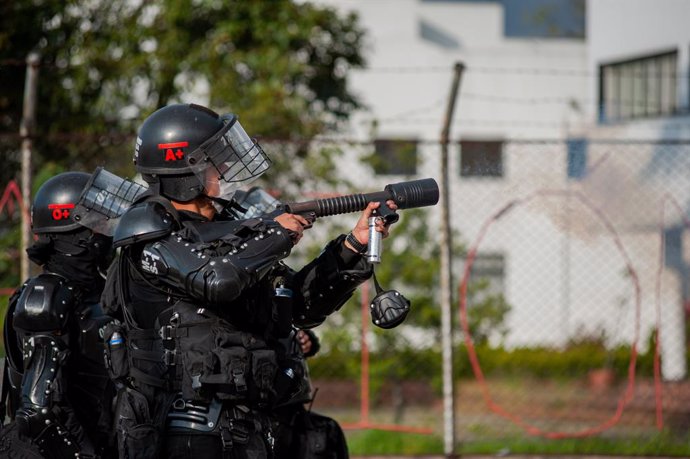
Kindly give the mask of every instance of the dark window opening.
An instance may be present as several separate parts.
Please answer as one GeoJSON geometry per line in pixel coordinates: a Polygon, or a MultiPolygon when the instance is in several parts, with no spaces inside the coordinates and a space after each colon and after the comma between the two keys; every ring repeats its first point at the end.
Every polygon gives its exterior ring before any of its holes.
{"type": "Polygon", "coordinates": [[[417,142],[413,140],[405,140],[379,139],[374,142],[375,152],[364,159],[369,162],[377,175],[412,175],[416,174],[417,168],[417,142]]]}
{"type": "Polygon", "coordinates": [[[503,141],[480,141],[468,140],[460,142],[460,175],[463,177],[503,177],[503,162],[502,153],[503,141]]]}

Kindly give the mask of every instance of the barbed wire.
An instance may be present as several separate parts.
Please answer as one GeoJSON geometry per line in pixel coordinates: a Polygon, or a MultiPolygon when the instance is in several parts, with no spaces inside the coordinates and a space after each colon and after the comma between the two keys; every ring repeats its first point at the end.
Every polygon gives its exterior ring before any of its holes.
{"type": "MultiPolygon", "coordinates": [[[[593,71],[585,69],[575,69],[550,67],[490,67],[466,65],[464,71],[468,73],[494,74],[504,76],[526,75],[535,76],[561,76],[596,78],[600,78],[603,74],[599,71],[593,71]]],[[[385,67],[371,67],[360,69],[351,69],[351,71],[358,72],[408,74],[443,73],[451,74],[453,70],[451,66],[391,66],[385,67]]],[[[650,72],[640,71],[630,72],[626,74],[626,78],[646,78],[650,77],[665,78],[683,78],[689,74],[687,71],[679,71],[675,70],[667,71],[655,71],[650,72]]]]}
{"type": "MultiPolygon", "coordinates": [[[[303,145],[308,142],[318,146],[324,144],[331,145],[335,144],[352,147],[373,147],[378,139],[398,140],[384,135],[374,139],[360,139],[351,137],[331,136],[322,136],[313,138],[295,138],[259,137],[258,140],[265,145],[275,144],[294,145],[303,145]]],[[[127,144],[134,141],[135,135],[124,133],[98,134],[71,133],[62,133],[58,136],[51,135],[46,137],[47,142],[58,139],[65,144],[73,141],[77,143],[90,142],[97,143],[96,147],[103,145],[109,146],[127,144]]],[[[628,137],[624,139],[606,138],[588,138],[584,135],[579,137],[586,138],[590,144],[625,145],[690,145],[690,138],[644,139],[645,138],[636,139],[628,137]]],[[[503,143],[553,145],[561,145],[567,143],[568,139],[560,138],[534,137],[506,137],[500,139],[503,143]]],[[[413,142],[420,146],[441,146],[440,134],[438,139],[421,138],[415,139],[399,139],[407,142],[413,142]]],[[[15,141],[18,145],[22,138],[18,133],[0,133],[0,141],[15,141]]],[[[450,140],[451,144],[461,143],[466,138],[462,135],[450,140]]],[[[467,120],[466,124],[472,121],[484,122],[488,125],[497,123],[489,120],[467,120]]],[[[548,123],[549,127],[557,126],[562,127],[560,123],[548,123]]],[[[690,130],[690,125],[684,124],[685,129],[690,130]]]]}
{"type": "MultiPolygon", "coordinates": [[[[492,74],[510,76],[520,75],[562,76],[594,78],[600,78],[603,74],[599,71],[593,71],[585,69],[546,67],[502,67],[474,66],[466,64],[464,71],[470,73],[492,74]]],[[[406,74],[453,73],[453,66],[428,65],[430,66],[376,66],[360,68],[352,67],[348,71],[357,72],[406,74]]],[[[689,71],[678,71],[674,69],[669,71],[640,71],[630,72],[625,75],[626,78],[646,78],[650,77],[679,79],[690,75],[689,71]]],[[[27,66],[26,60],[9,58],[0,60],[0,66],[27,66]]],[[[40,62],[39,67],[55,67],[66,68],[70,66],[59,66],[53,63],[40,62]]]]}
{"type": "MultiPolygon", "coordinates": [[[[566,125],[579,126],[582,122],[578,120],[565,120],[561,122],[541,120],[524,120],[506,119],[502,120],[480,119],[464,119],[460,118],[453,123],[453,128],[461,128],[464,126],[509,127],[513,127],[553,129],[562,128],[566,125]]],[[[387,122],[400,124],[433,125],[441,125],[441,120],[432,118],[410,118],[402,120],[387,120],[387,122]]],[[[686,121],[664,121],[662,125],[663,130],[670,131],[681,131],[686,130],[690,131],[690,123],[686,121]]],[[[632,126],[626,126],[633,131],[646,131],[652,127],[632,126]]],[[[649,121],[649,118],[629,118],[615,121],[649,121]]],[[[602,124],[605,128],[608,124],[602,124]]],[[[610,124],[614,126],[617,124],[610,124]]]]}

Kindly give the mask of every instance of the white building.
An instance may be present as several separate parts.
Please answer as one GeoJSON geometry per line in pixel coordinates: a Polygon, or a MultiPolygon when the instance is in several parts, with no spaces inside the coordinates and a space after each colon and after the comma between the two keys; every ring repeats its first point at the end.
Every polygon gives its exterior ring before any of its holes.
{"type": "MultiPolygon", "coordinates": [[[[591,125],[586,131],[590,139],[650,140],[660,143],[637,146],[630,157],[617,160],[627,161],[626,166],[617,167],[612,162],[599,172],[599,182],[610,180],[617,170],[627,167],[631,170],[630,179],[618,183],[618,195],[628,195],[627,205],[619,206],[618,216],[622,217],[618,226],[626,239],[635,241],[631,255],[636,263],[642,286],[643,312],[643,330],[652,325],[658,305],[661,319],[662,373],[668,379],[678,379],[686,375],[685,316],[682,305],[688,301],[688,263],[690,259],[687,218],[690,201],[690,163],[688,159],[688,145],[678,148],[664,142],[690,140],[690,79],[688,73],[690,66],[690,29],[686,26],[690,13],[690,2],[679,0],[656,2],[649,0],[588,0],[587,5],[587,58],[589,71],[598,76],[590,81],[589,97],[599,103],[588,115],[591,125]],[[660,226],[666,227],[665,268],[660,278],[653,274],[658,268],[660,226]],[[657,301],[652,280],[661,282],[661,299],[657,301]],[[636,212],[629,212],[634,205],[636,212]]],[[[599,151],[591,151],[588,160],[593,162],[609,153],[599,146],[599,151]]]]}
{"type": "Polygon", "coordinates": [[[650,0],[589,0],[587,4],[587,64],[590,71],[596,74],[602,73],[602,78],[592,79],[588,89],[590,98],[602,102],[601,111],[588,114],[590,119],[601,121],[591,134],[613,138],[656,139],[667,137],[675,139],[690,139],[688,70],[690,66],[690,30],[687,24],[690,17],[690,3],[684,0],[666,0],[660,3],[650,0]]]}
{"type": "MultiPolygon", "coordinates": [[[[533,9],[524,28],[514,28],[515,21],[531,10],[515,11],[516,5],[531,6],[549,3],[541,0],[526,2],[427,0],[319,0],[343,11],[356,10],[368,34],[367,69],[352,72],[351,86],[371,110],[354,118],[349,136],[363,141],[377,140],[377,156],[391,159],[391,169],[374,174],[365,166],[349,168],[349,177],[364,188],[419,177],[439,177],[439,141],[455,62],[465,65],[451,134],[451,225],[471,247],[484,234],[472,275],[488,275],[510,304],[508,345],[563,344],[578,333],[605,329],[609,342],[630,342],[636,334],[636,307],[640,307],[640,339],[644,341],[655,321],[655,290],[659,248],[658,211],[662,194],[652,183],[670,184],[656,174],[642,187],[639,180],[655,153],[651,146],[615,155],[610,145],[588,142],[594,139],[633,139],[690,138],[690,122],[687,115],[690,29],[684,25],[690,14],[690,2],[683,0],[595,0],[586,3],[586,35],[555,19],[578,15],[577,2],[555,1],[556,9],[533,9]],[[643,85],[655,95],[644,96],[621,75],[639,68],[677,72],[661,82],[650,77],[643,85]],[[628,98],[628,92],[644,102],[644,110],[622,106],[616,96],[628,98]],[[548,38],[538,15],[555,17],[548,38]],[[501,216],[496,212],[513,203],[501,216]]],[[[685,374],[682,328],[682,280],[675,269],[663,270],[664,343],[666,376],[675,379],[685,374]]],[[[684,206],[690,196],[686,177],[671,188],[684,206]]],[[[461,260],[459,256],[455,277],[461,279],[461,260]]]]}

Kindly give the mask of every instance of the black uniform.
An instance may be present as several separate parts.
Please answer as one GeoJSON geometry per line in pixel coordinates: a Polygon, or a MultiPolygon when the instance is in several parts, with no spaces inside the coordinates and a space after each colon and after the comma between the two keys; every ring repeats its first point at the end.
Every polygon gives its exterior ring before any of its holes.
{"type": "Polygon", "coordinates": [[[89,178],[89,174],[70,172],[56,176],[45,183],[36,195],[32,209],[32,230],[39,238],[28,251],[31,260],[42,266],[42,273],[26,281],[11,298],[4,324],[4,338],[7,355],[3,391],[3,418],[6,411],[11,420],[0,436],[0,456],[5,457],[115,457],[111,429],[111,404],[115,391],[103,364],[102,328],[113,319],[103,314],[99,301],[104,284],[99,268],[106,265],[110,251],[110,238],[93,232],[70,219],[70,212],[89,178]]]}
{"type": "MultiPolygon", "coordinates": [[[[103,344],[99,333],[112,319],[104,314],[98,302],[103,282],[97,279],[87,288],[70,281],[61,274],[46,271],[25,283],[13,296],[8,308],[6,336],[14,341],[6,342],[10,388],[9,416],[19,430],[9,429],[10,439],[18,432],[45,457],[55,458],[72,457],[78,453],[83,457],[115,457],[114,446],[110,440],[112,433],[111,405],[114,390],[103,364],[103,344]],[[38,308],[44,313],[41,317],[33,312],[38,308]]],[[[8,451],[18,447],[16,438],[5,445],[0,441],[0,454],[4,445],[8,451]]]]}
{"type": "Polygon", "coordinates": [[[285,230],[272,219],[258,218],[232,222],[207,222],[196,213],[178,212],[158,197],[133,206],[123,217],[114,235],[114,244],[123,248],[119,262],[111,268],[103,303],[112,308],[124,306],[127,328],[117,332],[126,336],[132,366],[120,375],[129,387],[123,392],[121,410],[131,410],[135,416],[120,414],[118,424],[121,450],[134,453],[154,444],[150,441],[157,432],[165,432],[160,446],[163,457],[191,457],[203,450],[211,457],[272,457],[273,436],[270,428],[273,408],[304,392],[298,385],[306,379],[295,376],[304,371],[281,342],[291,334],[293,324],[303,327],[318,325],[349,298],[356,287],[371,275],[370,265],[361,257],[343,246],[344,235],[329,243],[319,257],[297,273],[279,261],[289,255],[293,243],[285,230]],[[147,432],[135,438],[132,431],[147,432]]]}
{"type": "MultiPolygon", "coordinates": [[[[161,108],[148,117],[139,130],[134,153],[134,165],[150,188],[122,217],[114,233],[114,245],[122,248],[118,262],[110,267],[103,305],[124,315],[124,326],[106,329],[111,374],[120,386],[116,424],[121,457],[214,457],[267,458],[273,455],[274,438],[271,430],[273,409],[300,392],[297,364],[280,341],[288,338],[293,326],[315,327],[347,300],[357,286],[371,275],[370,267],[361,256],[343,247],[343,236],[329,243],[319,257],[297,273],[281,262],[289,255],[294,242],[287,230],[271,218],[207,222],[201,213],[223,215],[237,190],[265,172],[272,163],[259,144],[246,133],[235,114],[222,115],[196,104],[176,104],[161,108]],[[199,213],[176,211],[182,207],[198,209],[199,213]]],[[[296,230],[294,217],[287,216],[286,224],[296,230]]]]}

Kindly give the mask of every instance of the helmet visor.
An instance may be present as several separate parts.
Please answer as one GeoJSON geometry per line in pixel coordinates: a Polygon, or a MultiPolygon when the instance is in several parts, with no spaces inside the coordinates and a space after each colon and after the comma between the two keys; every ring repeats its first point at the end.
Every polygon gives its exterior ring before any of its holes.
{"type": "Polygon", "coordinates": [[[141,194],[146,191],[146,187],[113,174],[99,166],[95,171],[85,187],[75,208],[73,218],[81,225],[91,229],[95,232],[111,237],[120,217],[141,194]]]}
{"type": "Polygon", "coordinates": [[[235,115],[223,115],[224,127],[187,157],[190,168],[204,185],[207,196],[229,199],[236,190],[262,175],[270,166],[270,160],[259,144],[248,136],[235,115]]]}

